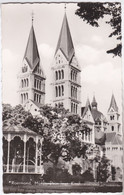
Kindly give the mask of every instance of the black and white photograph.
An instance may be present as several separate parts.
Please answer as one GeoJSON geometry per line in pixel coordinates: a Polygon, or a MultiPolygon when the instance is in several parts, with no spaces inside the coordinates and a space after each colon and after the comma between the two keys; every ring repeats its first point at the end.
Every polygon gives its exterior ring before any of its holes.
{"type": "Polygon", "coordinates": [[[122,77],[122,5],[120,1],[106,2],[67,2],[27,2],[1,3],[1,24],[2,50],[1,54],[2,62],[2,135],[2,183],[4,193],[100,193],[104,192],[119,193],[123,191],[123,142],[122,119],[122,77]]]}

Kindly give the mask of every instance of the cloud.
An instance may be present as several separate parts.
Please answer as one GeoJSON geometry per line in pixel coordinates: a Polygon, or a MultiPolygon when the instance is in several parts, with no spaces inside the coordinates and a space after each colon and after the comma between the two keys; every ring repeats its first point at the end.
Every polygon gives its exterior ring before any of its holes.
{"type": "Polygon", "coordinates": [[[7,49],[4,49],[2,52],[2,98],[5,103],[7,103],[11,102],[12,105],[16,105],[18,102],[17,98],[14,97],[18,97],[17,93],[18,85],[17,80],[17,76],[19,69],[19,68],[21,65],[21,60],[20,56],[15,54],[11,51],[7,49]]]}
{"type": "Polygon", "coordinates": [[[118,83],[118,80],[120,83],[121,75],[121,68],[117,68],[116,70],[111,62],[104,62],[106,63],[102,63],[96,66],[92,65],[90,65],[86,67],[82,70],[82,82],[92,83],[97,84],[100,82],[108,83],[112,82],[114,85],[114,83],[118,83]]]}
{"type": "Polygon", "coordinates": [[[76,55],[78,59],[80,64],[82,64],[83,61],[83,65],[85,65],[98,62],[103,52],[102,50],[98,50],[90,46],[86,45],[78,45],[76,48],[76,55]]]}
{"type": "Polygon", "coordinates": [[[93,35],[91,39],[91,42],[92,40],[95,44],[99,45],[102,45],[103,43],[103,38],[102,37],[97,35],[93,35]]]}
{"type": "Polygon", "coordinates": [[[48,58],[52,58],[54,53],[54,52],[53,48],[48,45],[49,44],[43,43],[41,44],[40,44],[38,48],[39,48],[39,52],[41,55],[41,59],[43,57],[48,58]]]}

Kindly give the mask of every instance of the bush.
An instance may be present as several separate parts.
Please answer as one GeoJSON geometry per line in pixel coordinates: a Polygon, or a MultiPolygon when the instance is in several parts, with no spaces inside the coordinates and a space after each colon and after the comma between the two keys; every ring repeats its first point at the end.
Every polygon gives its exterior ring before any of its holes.
{"type": "Polygon", "coordinates": [[[82,179],[85,181],[93,182],[94,180],[94,178],[90,168],[89,169],[85,171],[82,175],[82,179]]]}

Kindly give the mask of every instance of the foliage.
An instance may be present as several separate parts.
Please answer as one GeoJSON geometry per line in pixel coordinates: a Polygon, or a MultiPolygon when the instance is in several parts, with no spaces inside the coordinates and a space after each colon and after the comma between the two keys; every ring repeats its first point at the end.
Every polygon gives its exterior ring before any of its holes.
{"type": "Polygon", "coordinates": [[[72,167],[73,173],[73,175],[80,175],[81,173],[81,169],[80,165],[76,164],[75,163],[72,167]]]}
{"type": "Polygon", "coordinates": [[[57,169],[55,171],[54,169],[50,167],[50,168],[47,169],[46,174],[44,174],[43,179],[44,181],[49,183],[50,182],[62,183],[66,183],[70,182],[71,175],[70,175],[66,169],[55,168],[57,169]]]}
{"type": "Polygon", "coordinates": [[[52,107],[48,105],[43,105],[40,109],[41,116],[32,116],[32,114],[24,110],[24,109],[21,105],[17,105],[17,106],[13,108],[9,105],[3,105],[3,126],[9,126],[13,125],[17,126],[20,125],[25,128],[27,128],[43,136],[42,158],[44,162],[49,160],[53,163],[54,167],[53,166],[54,170],[56,170],[59,157],[63,157],[61,158],[66,162],[68,162],[77,156],[78,157],[86,157],[86,153],[87,147],[81,140],[79,137],[79,133],[87,127],[83,125],[80,116],[69,113],[68,110],[64,109],[62,106],[58,107],[52,107]]]}
{"type": "Polygon", "coordinates": [[[112,166],[111,169],[112,176],[112,180],[115,180],[116,170],[114,166],[112,166]]]}
{"type": "Polygon", "coordinates": [[[110,169],[109,171],[110,162],[106,157],[104,154],[103,156],[98,164],[97,171],[97,181],[104,182],[106,182],[108,178],[110,175],[110,169]]]}
{"type": "Polygon", "coordinates": [[[3,122],[3,126],[14,125],[22,125],[27,117],[31,117],[32,116],[28,111],[27,113],[21,105],[14,106],[16,107],[11,107],[11,105],[7,104],[3,104],[3,111],[2,116],[3,122]]]}
{"type": "Polygon", "coordinates": [[[121,51],[122,47],[121,40],[122,36],[121,35],[121,3],[117,2],[107,2],[101,3],[95,2],[89,3],[82,2],[84,3],[78,3],[78,7],[79,7],[76,11],[76,15],[77,15],[89,24],[93,26],[98,27],[99,25],[98,21],[101,19],[105,18],[105,16],[107,16],[106,19],[107,20],[106,23],[110,25],[112,27],[112,31],[109,37],[116,37],[117,41],[119,41],[116,46],[116,47],[107,51],[107,53],[111,53],[115,55],[113,56],[121,56],[121,51]]]}
{"type": "Polygon", "coordinates": [[[93,182],[94,180],[93,174],[91,168],[89,168],[89,169],[85,171],[82,175],[83,180],[86,181],[93,182]]]}

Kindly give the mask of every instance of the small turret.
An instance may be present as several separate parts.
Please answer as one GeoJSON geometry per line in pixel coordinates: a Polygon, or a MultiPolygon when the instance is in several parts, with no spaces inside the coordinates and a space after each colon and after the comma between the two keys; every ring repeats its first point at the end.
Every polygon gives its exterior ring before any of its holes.
{"type": "Polygon", "coordinates": [[[93,96],[93,100],[91,104],[92,108],[93,109],[97,110],[97,103],[95,97],[96,96],[93,96]]]}

